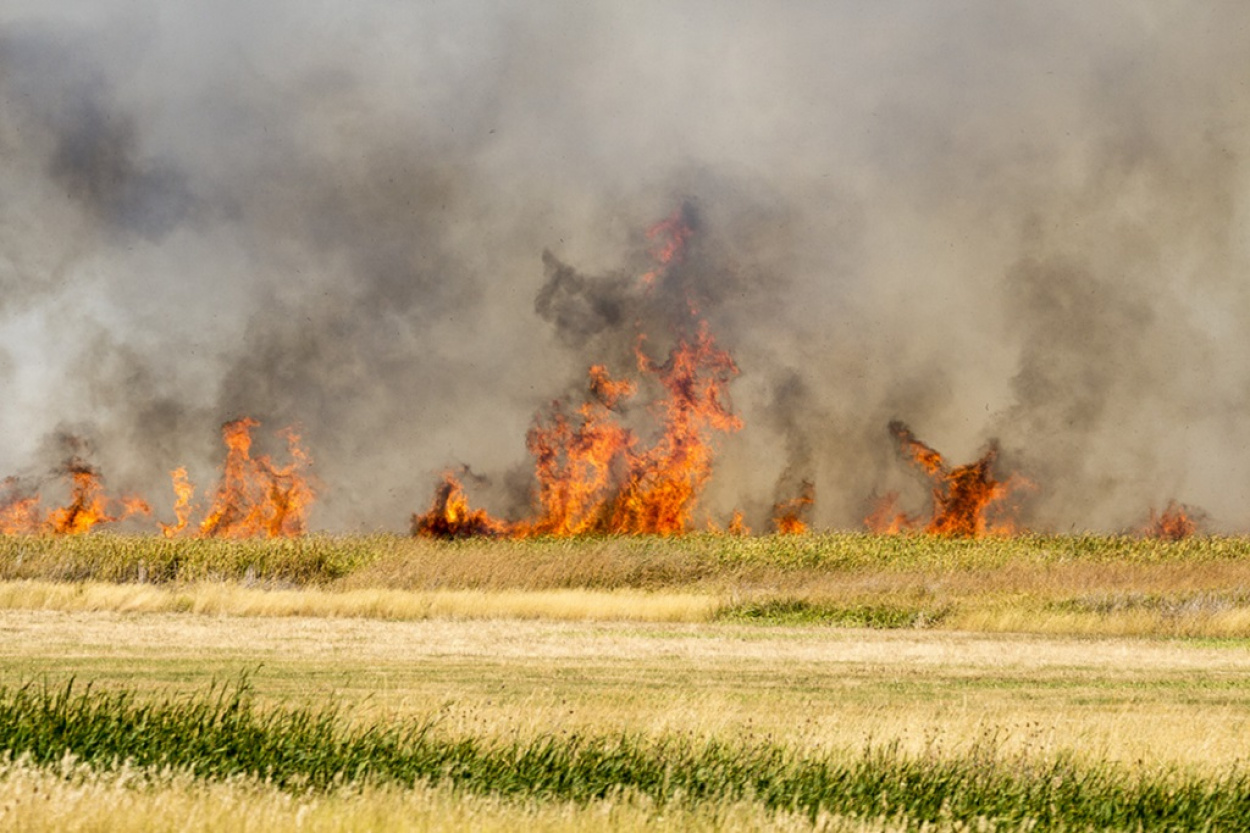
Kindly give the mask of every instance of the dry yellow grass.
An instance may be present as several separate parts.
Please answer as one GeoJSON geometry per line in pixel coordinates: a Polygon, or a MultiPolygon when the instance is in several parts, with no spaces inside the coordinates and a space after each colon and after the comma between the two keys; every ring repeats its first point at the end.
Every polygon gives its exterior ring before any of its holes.
{"type": "MultiPolygon", "coordinates": [[[[510,833],[522,829],[536,833],[579,833],[586,830],[628,831],[827,831],[831,833],[886,833],[908,829],[903,821],[863,821],[825,816],[814,821],[788,813],[770,813],[758,805],[744,802],[656,807],[637,797],[618,796],[584,805],[554,802],[522,802],[464,793],[445,787],[362,786],[318,795],[294,795],[248,779],[213,783],[175,774],[156,774],[126,770],[101,774],[67,762],[56,772],[10,761],[0,764],[0,829],[13,833],[136,833],[143,831],[270,833],[359,833],[383,831],[510,833]]],[[[935,831],[961,829],[947,825],[928,828],[935,831]]]]}
{"type": "Polygon", "coordinates": [[[0,608],[17,610],[108,611],[127,613],[182,613],[260,617],[362,617],[388,620],[516,618],[586,621],[605,620],[669,622],[706,621],[720,604],[715,597],[691,593],[662,593],[633,590],[598,591],[590,590],[501,591],[457,590],[414,592],[375,588],[335,591],[312,588],[290,589],[261,589],[234,583],[199,583],[182,587],[166,585],[21,581],[0,583],[0,608]]]}
{"type": "Polygon", "coordinates": [[[0,611],[0,664],[5,682],[75,674],[99,687],[124,686],[142,691],[194,690],[257,666],[257,695],[269,701],[321,703],[333,698],[363,721],[438,714],[442,730],[479,736],[534,735],[578,731],[670,732],[779,739],[802,747],[859,750],[868,742],[897,741],[906,750],[962,749],[993,733],[1005,751],[1070,752],[1095,760],[1147,761],[1200,767],[1223,766],[1245,758],[1244,738],[1250,735],[1250,655],[1241,647],[1198,646],[1187,642],[1136,639],[710,625],[494,620],[377,621],[368,619],[199,617],[180,614],[136,614],[0,611]]]}
{"type": "Polygon", "coordinates": [[[1077,569],[1046,578],[1027,573],[1016,577],[959,575],[926,583],[913,574],[887,574],[858,578],[848,577],[838,586],[827,576],[804,588],[772,585],[718,592],[710,590],[567,589],[441,590],[410,591],[379,587],[340,589],[309,587],[268,589],[236,582],[199,582],[186,585],[94,582],[0,581],[0,609],[158,613],[260,617],[338,617],[409,621],[427,619],[546,619],[562,621],[708,622],[744,606],[778,600],[808,604],[816,610],[812,621],[861,608],[936,611],[923,626],[954,631],[1088,635],[1235,638],[1250,638],[1250,596],[1236,586],[1212,589],[1223,575],[1189,571],[1188,580],[1172,564],[1163,572],[1176,580],[1171,593],[1154,592],[1167,584],[1165,576],[1142,575],[1140,570],[1114,583],[1098,579],[1099,570],[1077,569]],[[1138,579],[1144,590],[1124,590],[1138,579]]]}

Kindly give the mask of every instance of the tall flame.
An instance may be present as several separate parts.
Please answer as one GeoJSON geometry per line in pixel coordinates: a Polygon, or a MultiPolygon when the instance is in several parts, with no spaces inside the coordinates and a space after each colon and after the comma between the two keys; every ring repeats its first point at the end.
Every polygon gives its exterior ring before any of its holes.
{"type": "MultiPolygon", "coordinates": [[[[453,537],[464,533],[459,520],[467,517],[469,530],[479,525],[490,534],[571,536],[586,534],[681,534],[691,530],[696,504],[711,475],[718,435],[739,430],[743,425],[730,406],[726,385],[739,371],[729,353],[718,346],[705,322],[698,322],[690,336],[679,337],[662,363],[645,351],[646,336],[640,335],[635,350],[637,373],[661,393],[649,408],[659,430],[649,445],[620,420],[623,403],[638,393],[638,382],[613,377],[603,364],[590,366],[587,399],[573,410],[556,401],[546,415],[538,414],[525,442],[535,461],[535,517],[509,525],[468,509],[459,482],[445,475],[429,513],[413,516],[413,534],[453,537]]],[[[684,248],[693,233],[685,210],[679,210],[647,232],[656,266],[639,278],[645,288],[683,258],[684,248]]],[[[739,517],[733,528],[746,529],[739,517]]]]}
{"type": "Polygon", "coordinates": [[[186,467],[180,467],[170,472],[172,484],[176,499],[174,509],[176,520],[174,524],[160,524],[164,536],[168,538],[176,537],[188,526],[192,511],[192,501],[194,494],[194,485],[189,481],[186,467]]]}
{"type": "Polygon", "coordinates": [[[254,419],[245,417],[223,424],[222,434],[227,450],[221,480],[208,513],[199,526],[199,535],[206,537],[284,537],[300,535],[305,532],[307,514],[315,495],[304,471],[310,461],[299,444],[299,436],[291,428],[284,431],[291,461],[287,466],[276,466],[268,456],[251,457],[252,429],[260,424],[254,419]]]}

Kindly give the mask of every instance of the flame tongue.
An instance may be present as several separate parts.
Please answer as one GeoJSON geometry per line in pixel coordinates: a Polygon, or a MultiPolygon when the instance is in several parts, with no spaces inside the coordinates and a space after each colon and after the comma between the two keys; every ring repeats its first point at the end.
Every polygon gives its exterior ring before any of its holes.
{"type": "MultiPolygon", "coordinates": [[[[927,533],[956,537],[977,537],[988,533],[1008,534],[1014,530],[1009,523],[991,525],[987,519],[988,510],[1007,496],[1019,479],[1014,477],[1004,482],[994,478],[993,469],[998,453],[998,446],[992,443],[984,455],[976,461],[951,469],[939,452],[919,440],[904,423],[896,421],[890,423],[889,430],[899,444],[902,453],[932,479],[933,515],[924,528],[927,533]]],[[[876,507],[866,520],[867,527],[876,532],[895,533],[915,527],[916,521],[896,509],[897,494],[890,494],[876,507]]]]}
{"type": "Polygon", "coordinates": [[[739,372],[730,355],[716,345],[705,323],[701,323],[694,341],[679,341],[664,364],[656,364],[639,349],[638,355],[639,369],[656,376],[667,396],[656,405],[663,421],[663,431],[656,445],[635,459],[628,478],[617,499],[610,526],[610,532],[669,535],[688,531],[695,505],[711,474],[715,450],[714,439],[717,434],[739,430],[743,424],[727,404],[727,383],[739,372]]]}

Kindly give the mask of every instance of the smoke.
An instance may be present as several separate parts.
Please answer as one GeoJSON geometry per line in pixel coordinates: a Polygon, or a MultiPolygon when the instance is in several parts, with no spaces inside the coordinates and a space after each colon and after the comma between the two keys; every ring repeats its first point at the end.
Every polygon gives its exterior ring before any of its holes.
{"type": "Polygon", "coordinates": [[[886,425],[900,418],[956,465],[1001,442],[1000,470],[1019,470],[1036,484],[1025,521],[1039,529],[1125,529],[1174,498],[1207,510],[1214,530],[1250,529],[1250,283],[1250,52],[1250,7],[1232,0],[1194,7],[1167,2],[882,2],[542,4],[364,2],[348,5],[19,0],[0,10],[0,379],[8,394],[0,411],[0,472],[53,472],[64,427],[90,440],[90,460],[116,489],[141,493],[169,519],[169,469],[185,464],[203,491],[221,460],[219,425],[242,414],[259,418],[258,449],[282,457],[281,427],[298,425],[322,486],[312,525],[329,530],[404,529],[411,511],[425,508],[442,469],[466,465],[490,479],[468,487],[499,512],[525,505],[525,429],[554,398],[581,395],[590,362],[628,370],[640,332],[656,358],[687,330],[693,306],[743,371],[730,388],[746,428],[725,440],[705,508],[721,521],[739,507],[762,529],[770,505],[814,481],[816,526],[858,527],[872,492],[926,493],[896,452],[886,425]],[[649,290],[637,278],[654,265],[646,229],[677,211],[696,229],[682,258],[649,290]]]}

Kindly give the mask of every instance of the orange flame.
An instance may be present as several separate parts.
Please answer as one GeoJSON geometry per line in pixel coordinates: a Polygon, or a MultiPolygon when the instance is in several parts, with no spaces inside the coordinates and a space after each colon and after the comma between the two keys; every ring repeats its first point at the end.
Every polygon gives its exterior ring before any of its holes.
{"type": "Polygon", "coordinates": [[[21,494],[15,478],[5,479],[4,487],[10,494],[0,505],[0,534],[32,534],[47,533],[65,535],[86,533],[99,524],[117,522],[138,514],[150,514],[151,510],[147,503],[138,497],[129,496],[113,499],[105,495],[101,477],[93,467],[75,457],[66,462],[65,473],[69,480],[70,490],[69,502],[65,506],[53,509],[44,517],[41,512],[39,495],[21,494]],[[121,504],[117,514],[111,514],[109,508],[110,503],[121,504]]]}
{"type": "MultiPolygon", "coordinates": [[[[986,534],[1012,534],[1015,528],[1008,522],[993,524],[986,517],[1022,480],[1014,476],[1004,483],[993,477],[993,467],[998,455],[998,446],[992,443],[983,456],[974,462],[951,469],[939,452],[917,439],[908,427],[899,421],[890,422],[889,429],[900,445],[900,451],[925,472],[932,480],[933,515],[924,528],[927,533],[955,537],[979,537],[986,534]]],[[[875,508],[865,523],[874,531],[897,532],[910,527],[911,520],[894,508],[895,496],[889,495],[886,502],[875,508]]]]}
{"type": "Polygon", "coordinates": [[[578,408],[576,418],[568,417],[558,402],[554,404],[547,424],[538,419],[527,435],[527,446],[535,460],[535,472],[538,482],[537,499],[541,513],[537,520],[518,529],[519,534],[567,536],[607,530],[614,493],[614,484],[633,464],[634,434],[616,422],[613,411],[621,400],[634,394],[636,387],[632,382],[612,379],[602,365],[590,367],[590,399],[578,408]]]}
{"type": "Polygon", "coordinates": [[[0,533],[11,535],[16,534],[34,534],[40,531],[42,524],[38,495],[29,495],[23,493],[16,478],[8,477],[2,482],[6,495],[0,506],[0,533]]]}
{"type": "Polygon", "coordinates": [[[507,524],[490,517],[484,510],[471,510],[462,486],[452,472],[446,472],[436,491],[430,510],[424,514],[413,514],[411,529],[413,536],[434,538],[453,539],[472,537],[495,537],[507,533],[507,524]]]}
{"type": "Polygon", "coordinates": [[[802,482],[799,496],[775,504],[773,510],[773,527],[778,534],[799,534],[806,533],[809,529],[809,523],[808,518],[815,500],[815,484],[806,480],[802,482]]]}
{"type": "MultiPolygon", "coordinates": [[[[637,394],[636,382],[614,378],[602,364],[589,369],[589,397],[572,414],[557,401],[546,416],[539,415],[526,437],[527,447],[535,460],[535,518],[508,525],[467,509],[459,483],[445,475],[429,513],[413,517],[413,534],[461,534],[460,518],[470,518],[467,529],[480,525],[489,534],[508,533],[515,536],[605,534],[681,534],[690,530],[696,504],[711,474],[718,434],[739,430],[742,424],[728,403],[727,384],[739,371],[728,353],[717,346],[705,322],[700,322],[692,337],[679,338],[663,363],[652,359],[644,350],[645,337],[640,336],[635,351],[638,372],[656,383],[662,392],[650,409],[660,428],[657,439],[648,448],[617,416],[623,401],[637,394]]],[[[683,208],[646,232],[655,243],[650,253],[658,265],[639,279],[647,286],[682,258],[685,245],[693,233],[683,208]]]]}
{"type": "Polygon", "coordinates": [[[681,262],[686,245],[695,232],[689,221],[687,210],[683,207],[677,209],[668,217],[646,230],[646,236],[652,243],[649,254],[658,266],[643,274],[640,278],[641,283],[648,287],[673,264],[681,262]]]}
{"type": "Polygon", "coordinates": [[[1150,513],[1150,521],[1143,531],[1144,536],[1171,541],[1178,541],[1192,536],[1197,533],[1203,518],[1203,513],[1180,503],[1173,499],[1169,501],[1163,512],[1158,514],[1152,509],[1150,513]]]}
{"type": "Polygon", "coordinates": [[[268,456],[252,458],[251,453],[251,430],[260,424],[255,420],[245,417],[226,423],[222,428],[223,439],[228,449],[221,480],[211,507],[199,526],[199,534],[204,537],[288,537],[302,535],[306,529],[306,517],[314,497],[312,487],[303,473],[310,460],[299,444],[299,437],[291,428],[284,431],[291,463],[283,467],[275,466],[268,456]]]}
{"type": "Polygon", "coordinates": [[[617,496],[608,531],[619,533],[672,535],[688,531],[693,511],[712,471],[716,434],[737,431],[743,426],[728,404],[727,384],[739,371],[728,353],[717,347],[705,323],[700,324],[694,341],[680,340],[663,364],[657,364],[638,348],[639,370],[655,375],[667,395],[654,406],[664,424],[658,443],[633,460],[626,481],[617,496]]]}
{"type": "Polygon", "coordinates": [[[176,497],[174,508],[176,520],[174,524],[160,524],[164,536],[168,538],[177,537],[188,525],[192,511],[191,501],[194,495],[194,487],[188,478],[186,467],[180,467],[170,472],[173,489],[176,497]]]}
{"type": "Polygon", "coordinates": [[[873,533],[894,535],[914,530],[920,525],[920,519],[906,514],[899,509],[899,494],[892,491],[871,500],[872,508],[865,520],[865,527],[873,533]]]}

